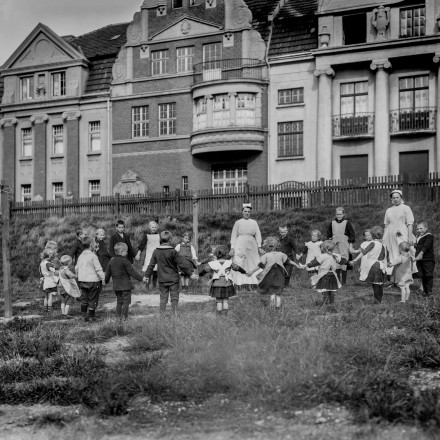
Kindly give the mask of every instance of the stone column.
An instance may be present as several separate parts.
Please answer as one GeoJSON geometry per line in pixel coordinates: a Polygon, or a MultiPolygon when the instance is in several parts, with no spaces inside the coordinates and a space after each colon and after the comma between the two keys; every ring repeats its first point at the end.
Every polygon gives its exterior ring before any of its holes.
{"type": "MultiPolygon", "coordinates": [[[[17,148],[16,143],[16,126],[19,121],[15,118],[5,118],[0,120],[0,126],[3,130],[3,144],[2,153],[0,156],[2,171],[2,179],[5,180],[15,193],[16,178],[16,152],[17,148]]],[[[14,199],[15,201],[15,194],[14,199]]]]}
{"type": "Polygon", "coordinates": [[[318,109],[317,132],[317,147],[316,152],[317,174],[317,180],[322,178],[327,179],[332,179],[332,99],[332,78],[335,74],[332,68],[330,67],[315,70],[314,74],[319,78],[318,89],[318,109]]]}
{"type": "Polygon", "coordinates": [[[46,124],[49,118],[47,114],[37,114],[31,116],[30,120],[34,126],[33,134],[34,140],[33,167],[34,172],[33,175],[33,185],[32,192],[35,197],[40,195],[44,201],[47,197],[47,164],[48,160],[47,149],[47,129],[46,124]]]}
{"type": "Polygon", "coordinates": [[[71,111],[69,112],[64,112],[62,117],[65,122],[66,132],[66,167],[65,192],[71,191],[75,197],[80,197],[80,159],[79,136],[79,119],[81,116],[81,111],[71,111]]]}
{"type": "Polygon", "coordinates": [[[207,113],[206,124],[206,128],[212,128],[213,126],[213,97],[212,95],[208,95],[205,97],[206,101],[206,109],[207,113]]]}
{"type": "Polygon", "coordinates": [[[262,114],[262,93],[260,92],[256,94],[255,111],[255,126],[259,127],[263,127],[262,114]]]}
{"type": "Polygon", "coordinates": [[[437,76],[436,99],[436,132],[435,153],[434,155],[435,159],[435,172],[440,173],[440,53],[436,53],[433,59],[434,63],[438,64],[437,76]]]}
{"type": "Polygon", "coordinates": [[[374,176],[388,176],[390,171],[390,121],[389,98],[389,73],[385,70],[391,68],[391,63],[386,59],[373,60],[369,68],[376,72],[375,85],[375,123],[373,171],[374,176]]]}
{"type": "Polygon", "coordinates": [[[230,92],[229,95],[230,116],[229,121],[229,125],[233,125],[233,126],[237,125],[237,118],[236,114],[237,106],[237,93],[235,92],[230,92]]]}

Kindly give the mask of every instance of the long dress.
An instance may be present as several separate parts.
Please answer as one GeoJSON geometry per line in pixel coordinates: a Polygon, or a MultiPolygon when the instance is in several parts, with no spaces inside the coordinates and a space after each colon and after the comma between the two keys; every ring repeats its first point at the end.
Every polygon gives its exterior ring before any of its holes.
{"type": "Polygon", "coordinates": [[[287,255],[281,252],[273,251],[275,252],[269,252],[261,256],[259,266],[263,270],[257,277],[259,281],[257,292],[262,295],[272,294],[281,295],[282,291],[285,286],[285,278],[287,274],[285,267],[285,265],[288,259],[287,255]]]}
{"type": "Polygon", "coordinates": [[[414,225],[414,216],[410,207],[409,207],[402,202],[400,205],[390,207],[386,210],[384,221],[385,229],[383,237],[383,242],[387,250],[390,262],[394,265],[399,257],[399,243],[403,241],[414,241],[414,236],[408,238],[408,225],[414,225]],[[396,236],[396,232],[400,232],[401,237],[396,236]]]}
{"type": "MultiPolygon", "coordinates": [[[[258,249],[261,245],[262,239],[259,227],[256,221],[252,219],[245,219],[243,218],[235,222],[231,235],[231,248],[234,249],[234,257],[233,261],[247,272],[251,271],[260,263],[258,249]]],[[[234,271],[232,275],[234,283],[239,286],[246,285],[257,285],[258,281],[257,276],[258,272],[255,272],[250,278],[239,272],[234,271]]]]}
{"type": "MultiPolygon", "coordinates": [[[[157,233],[153,234],[147,234],[147,238],[146,249],[144,264],[143,265],[142,270],[144,273],[147,269],[149,265],[152,255],[154,251],[160,244],[160,235],[157,233]]],[[[156,264],[153,270],[153,271],[157,271],[157,266],[156,264]]]]}
{"type": "Polygon", "coordinates": [[[384,247],[378,239],[373,241],[366,241],[362,243],[360,247],[365,251],[367,251],[363,256],[361,260],[359,281],[366,281],[375,284],[383,284],[385,280],[386,264],[384,247]]]}
{"type": "MultiPolygon", "coordinates": [[[[346,220],[339,221],[333,220],[330,225],[328,232],[331,232],[331,237],[329,233],[329,239],[333,240],[334,246],[334,253],[341,255],[347,262],[350,256],[349,249],[349,243],[354,241],[354,230],[351,224],[346,220]]],[[[347,266],[337,264],[336,269],[347,270],[347,266]]]]}
{"type": "Polygon", "coordinates": [[[318,274],[312,276],[311,279],[312,287],[319,292],[332,292],[336,291],[342,287],[342,286],[336,274],[337,262],[333,255],[325,253],[322,253],[315,258],[312,262],[308,263],[308,267],[315,267],[319,266],[318,274]]]}

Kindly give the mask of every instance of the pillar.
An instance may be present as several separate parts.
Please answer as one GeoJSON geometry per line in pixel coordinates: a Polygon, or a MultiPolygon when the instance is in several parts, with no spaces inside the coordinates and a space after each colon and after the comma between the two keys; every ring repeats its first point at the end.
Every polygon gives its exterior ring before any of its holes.
{"type": "Polygon", "coordinates": [[[80,165],[79,132],[79,119],[82,113],[78,111],[64,112],[62,116],[65,122],[66,134],[66,175],[64,193],[71,191],[75,197],[80,197],[80,165]]]}
{"type": "Polygon", "coordinates": [[[3,130],[2,154],[0,156],[2,171],[2,180],[5,180],[15,193],[15,189],[16,181],[15,177],[16,163],[16,126],[18,122],[16,118],[5,118],[0,120],[0,126],[3,130]]]}
{"type": "Polygon", "coordinates": [[[433,59],[434,63],[438,64],[437,74],[436,101],[436,133],[435,152],[434,156],[435,160],[435,172],[440,173],[440,53],[436,53],[433,59]]]}
{"type": "Polygon", "coordinates": [[[44,201],[47,197],[46,191],[47,187],[47,163],[48,159],[47,154],[47,129],[46,124],[49,118],[47,114],[35,114],[37,115],[32,115],[30,119],[33,125],[33,169],[34,170],[33,177],[32,193],[34,197],[40,196],[44,201]]]}
{"type": "Polygon", "coordinates": [[[390,122],[389,99],[389,76],[387,69],[391,68],[391,63],[385,58],[380,60],[373,60],[369,68],[376,72],[375,83],[375,132],[374,136],[373,171],[374,176],[388,176],[390,172],[390,122]]]}
{"type": "Polygon", "coordinates": [[[315,70],[314,74],[319,78],[318,83],[318,109],[317,132],[317,149],[316,153],[317,171],[317,180],[322,178],[327,179],[332,179],[332,104],[331,100],[332,94],[332,79],[334,72],[330,66],[326,68],[315,70]]]}
{"type": "Polygon", "coordinates": [[[233,126],[237,125],[237,93],[235,92],[229,92],[229,111],[230,109],[229,125],[233,125],[233,126]]]}
{"type": "Polygon", "coordinates": [[[213,97],[212,95],[208,95],[204,98],[206,98],[206,109],[207,113],[206,124],[206,128],[212,128],[213,126],[213,97]]]}

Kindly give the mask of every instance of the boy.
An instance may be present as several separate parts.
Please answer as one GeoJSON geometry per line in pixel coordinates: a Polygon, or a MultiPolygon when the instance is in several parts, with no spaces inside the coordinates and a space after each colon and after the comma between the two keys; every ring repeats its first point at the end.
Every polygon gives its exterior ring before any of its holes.
{"type": "Polygon", "coordinates": [[[434,248],[434,236],[428,231],[428,225],[426,221],[420,221],[417,225],[417,230],[418,234],[415,245],[416,251],[416,255],[415,259],[417,264],[417,268],[422,281],[424,295],[429,296],[432,294],[434,269],[435,265],[434,248]]]}
{"type": "Polygon", "coordinates": [[[78,282],[81,292],[81,312],[86,322],[91,319],[95,319],[95,313],[98,303],[100,294],[102,290],[102,282],[106,278],[98,259],[97,255],[93,252],[94,248],[94,241],[89,237],[85,237],[82,242],[84,250],[79,257],[75,268],[78,278],[78,282]]]}
{"type": "Polygon", "coordinates": [[[134,270],[131,264],[127,259],[128,247],[125,243],[119,242],[114,247],[115,256],[110,261],[107,267],[105,275],[105,285],[109,282],[111,277],[113,280],[113,289],[117,298],[116,314],[119,319],[126,321],[128,317],[128,311],[131,300],[131,291],[133,288],[130,278],[131,276],[139,281],[146,281],[143,277],[134,270]]]}
{"type": "MultiPolygon", "coordinates": [[[[335,219],[329,224],[327,231],[327,239],[333,241],[334,245],[334,252],[340,255],[344,260],[348,262],[350,258],[350,254],[349,249],[351,244],[355,243],[355,232],[351,223],[345,219],[345,209],[342,207],[336,207],[335,219]]],[[[343,287],[346,283],[347,271],[347,266],[338,264],[336,269],[336,273],[343,287]]]]}
{"type": "Polygon", "coordinates": [[[132,265],[134,260],[135,255],[131,243],[130,238],[128,234],[124,233],[125,228],[125,224],[123,220],[118,220],[115,225],[116,229],[116,233],[111,236],[109,246],[109,253],[110,257],[115,257],[114,247],[116,243],[121,242],[126,244],[128,248],[127,255],[127,259],[132,265]]]}
{"type": "Polygon", "coordinates": [[[79,257],[83,251],[84,249],[83,245],[83,241],[86,236],[86,231],[82,228],[77,230],[76,235],[77,238],[75,243],[68,254],[72,259],[72,260],[74,267],[77,263],[79,257]]]}
{"type": "MultiPolygon", "coordinates": [[[[293,238],[289,233],[287,225],[285,223],[279,227],[279,236],[278,238],[280,245],[279,251],[285,254],[291,260],[295,259],[296,250],[296,246],[295,242],[293,238]]],[[[292,276],[293,265],[289,264],[285,266],[286,271],[285,278],[285,287],[288,287],[289,285],[291,274],[292,276]]]]}
{"type": "Polygon", "coordinates": [[[160,232],[160,246],[155,249],[145,274],[146,283],[148,283],[150,277],[156,264],[157,264],[157,272],[160,294],[160,313],[164,315],[169,296],[171,299],[172,313],[176,312],[179,299],[180,282],[179,277],[179,270],[192,279],[198,279],[198,277],[185,261],[180,257],[177,252],[170,244],[172,236],[171,232],[167,231],[160,232]]]}

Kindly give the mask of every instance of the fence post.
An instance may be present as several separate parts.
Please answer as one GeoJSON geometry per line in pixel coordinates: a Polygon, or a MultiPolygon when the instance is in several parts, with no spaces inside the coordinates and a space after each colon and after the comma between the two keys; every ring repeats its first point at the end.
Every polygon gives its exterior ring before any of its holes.
{"type": "Polygon", "coordinates": [[[404,173],[402,177],[402,191],[404,196],[409,199],[410,197],[408,193],[408,183],[409,175],[406,173],[404,173]]]}
{"type": "Polygon", "coordinates": [[[9,187],[5,181],[1,181],[0,188],[0,199],[2,227],[2,252],[3,274],[3,283],[4,305],[4,313],[6,318],[11,318],[13,315],[12,309],[11,286],[10,261],[10,203],[8,195],[8,191],[9,187]]]}
{"type": "Polygon", "coordinates": [[[181,212],[180,205],[180,198],[181,196],[180,189],[176,189],[175,200],[175,209],[177,214],[179,214],[181,212]]]}
{"type": "Polygon", "coordinates": [[[325,180],[326,179],[322,178],[320,180],[320,195],[321,193],[320,200],[320,204],[323,205],[325,204],[325,180]]]}
{"type": "Polygon", "coordinates": [[[65,215],[65,202],[63,197],[61,200],[61,217],[64,217],[65,215]]]}
{"type": "Polygon", "coordinates": [[[193,203],[193,245],[197,256],[198,252],[198,227],[199,205],[199,201],[197,193],[195,191],[192,199],[193,203]]]}
{"type": "Polygon", "coordinates": [[[116,208],[115,210],[117,215],[121,214],[120,213],[120,193],[116,193],[115,196],[116,208]]]}

